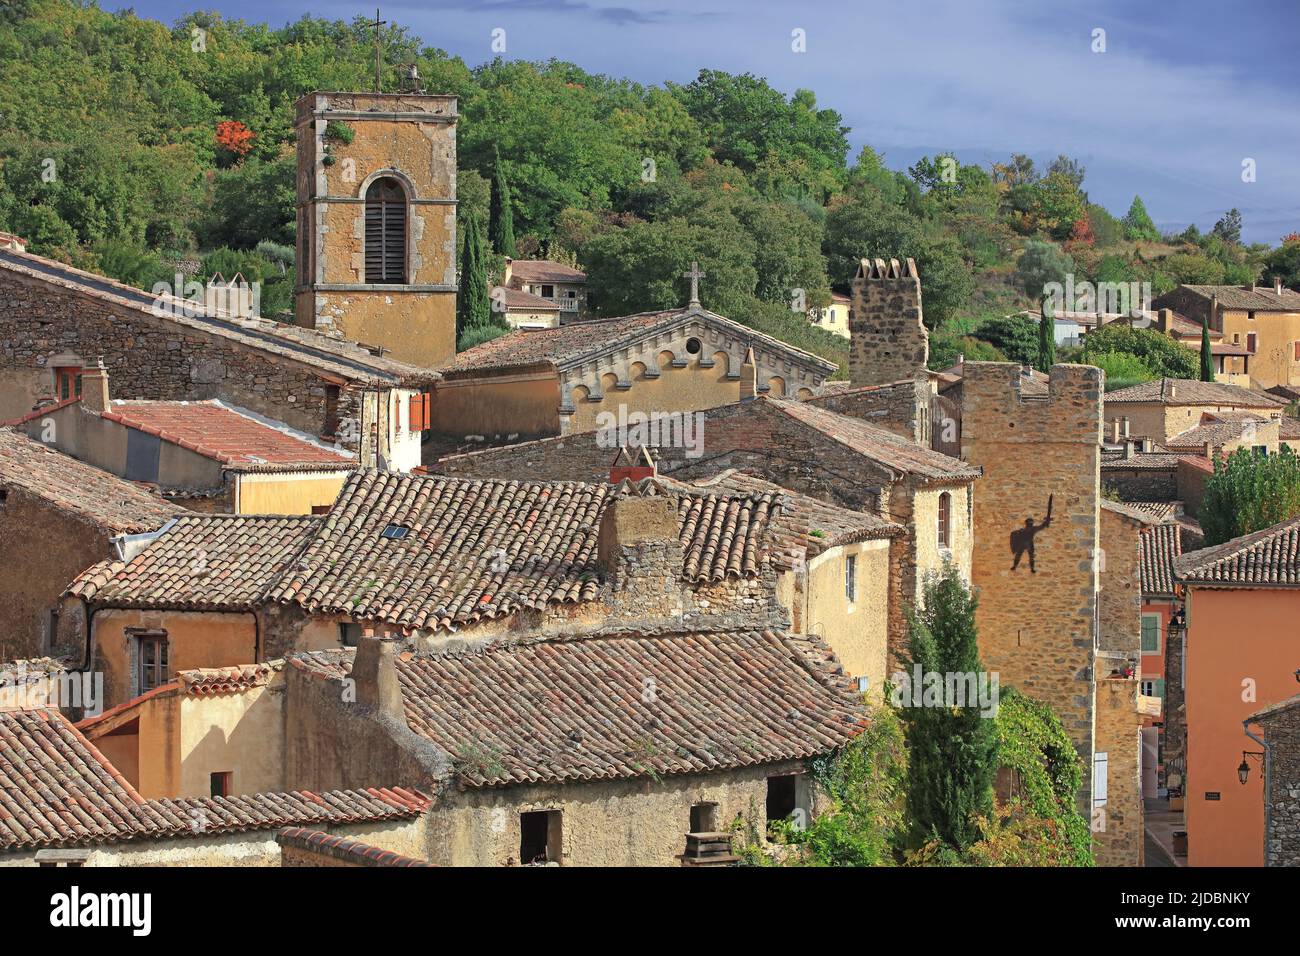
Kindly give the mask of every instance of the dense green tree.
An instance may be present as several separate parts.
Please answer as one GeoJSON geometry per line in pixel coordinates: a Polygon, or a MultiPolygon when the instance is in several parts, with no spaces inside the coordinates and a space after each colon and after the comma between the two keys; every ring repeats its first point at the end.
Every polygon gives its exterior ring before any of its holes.
{"type": "Polygon", "coordinates": [[[1218,220],[1212,230],[1212,234],[1226,243],[1233,244],[1240,244],[1242,228],[1242,216],[1239,210],[1234,207],[1218,220]]]}
{"type": "MultiPolygon", "coordinates": [[[[1034,240],[1029,240],[1017,262],[1015,275],[1024,293],[1037,302],[1046,294],[1046,287],[1052,283],[1065,284],[1067,274],[1075,270],[1074,260],[1052,243],[1034,240]]],[[[1072,303],[1063,303],[1067,309],[1072,307],[1072,303]]]]}
{"type": "Polygon", "coordinates": [[[510,191],[498,152],[494,149],[493,172],[489,231],[493,249],[500,255],[512,258],[516,256],[512,205],[510,191]]]}
{"type": "Polygon", "coordinates": [[[1214,474],[1207,480],[1198,516],[1205,534],[1205,546],[1211,547],[1242,535],[1261,530],[1300,515],[1300,459],[1285,445],[1275,454],[1261,455],[1248,448],[1239,448],[1227,457],[1216,456],[1214,474]]]}
{"type": "Polygon", "coordinates": [[[484,257],[483,241],[477,216],[471,215],[466,222],[466,235],[462,253],[460,275],[460,290],[457,300],[457,315],[456,332],[458,344],[469,333],[481,334],[481,330],[493,324],[492,308],[488,288],[488,280],[484,257]]]}
{"type": "Polygon", "coordinates": [[[1105,353],[1123,353],[1138,357],[1155,377],[1194,379],[1199,378],[1199,361],[1197,353],[1183,344],[1172,339],[1155,329],[1131,326],[1126,322],[1114,321],[1094,330],[1084,340],[1082,359],[1085,363],[1091,363],[1093,355],[1105,353]]]}
{"type": "Polygon", "coordinates": [[[1280,277],[1285,285],[1293,289],[1300,290],[1300,236],[1293,238],[1289,238],[1269,254],[1265,260],[1265,268],[1270,276],[1280,277]]]}
{"type": "Polygon", "coordinates": [[[1128,211],[1123,219],[1126,237],[1132,240],[1157,241],[1161,238],[1139,195],[1135,196],[1128,211]]]}
{"type": "Polygon", "coordinates": [[[1049,316],[1040,314],[1038,325],[1038,347],[1035,367],[1042,372],[1049,372],[1051,368],[1056,362],[1056,350],[1054,320],[1049,316]]]}
{"type": "Polygon", "coordinates": [[[1206,382],[1213,382],[1215,378],[1214,366],[1208,319],[1202,318],[1202,331],[1200,347],[1200,380],[1206,382]]]}
{"type": "Polygon", "coordinates": [[[1014,315],[1003,317],[997,317],[986,320],[979,325],[973,333],[975,337],[989,343],[1006,356],[1008,360],[1027,365],[1036,364],[1039,356],[1039,324],[1024,315],[1014,315]]]}
{"type": "MultiPolygon", "coordinates": [[[[918,688],[902,709],[909,751],[909,783],[907,809],[915,847],[936,838],[954,849],[963,851],[980,837],[976,817],[993,813],[992,785],[996,772],[996,735],[994,722],[975,702],[948,700],[928,703],[923,695],[920,706],[915,705],[918,688]]],[[[947,674],[987,676],[980,661],[975,620],[977,602],[954,565],[948,563],[943,572],[925,583],[922,605],[909,615],[909,651],[903,656],[908,674],[937,675],[941,685],[947,674]]]]}

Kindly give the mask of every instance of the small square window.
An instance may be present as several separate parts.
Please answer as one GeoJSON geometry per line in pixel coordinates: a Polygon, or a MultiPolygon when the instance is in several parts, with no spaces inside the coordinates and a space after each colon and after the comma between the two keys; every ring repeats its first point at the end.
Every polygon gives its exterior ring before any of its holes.
{"type": "Polygon", "coordinates": [[[210,795],[213,797],[227,797],[231,795],[232,791],[232,772],[228,771],[222,772],[214,772],[210,774],[210,795]]]}
{"type": "Polygon", "coordinates": [[[692,805],[690,812],[690,833],[711,833],[718,832],[718,804],[711,802],[703,802],[692,805]]]}
{"type": "Polygon", "coordinates": [[[542,865],[553,862],[557,863],[561,861],[561,842],[562,832],[561,811],[555,810],[521,812],[520,817],[520,862],[524,865],[542,865]]]}

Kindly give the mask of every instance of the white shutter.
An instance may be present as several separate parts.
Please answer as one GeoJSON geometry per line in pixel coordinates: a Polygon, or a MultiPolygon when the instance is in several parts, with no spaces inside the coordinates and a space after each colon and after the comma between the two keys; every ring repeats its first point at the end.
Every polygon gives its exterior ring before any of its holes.
{"type": "Polygon", "coordinates": [[[1108,792],[1108,752],[1096,752],[1094,756],[1093,783],[1094,801],[1094,807],[1106,806],[1108,792]]]}

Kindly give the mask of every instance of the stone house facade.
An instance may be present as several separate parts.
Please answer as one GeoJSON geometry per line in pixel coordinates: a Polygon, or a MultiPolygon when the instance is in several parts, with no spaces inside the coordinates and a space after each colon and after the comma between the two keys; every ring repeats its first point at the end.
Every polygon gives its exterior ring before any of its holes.
{"type": "Polygon", "coordinates": [[[1268,778],[1265,793],[1265,831],[1264,866],[1300,867],[1300,694],[1253,714],[1246,721],[1248,735],[1252,725],[1261,728],[1265,772],[1268,778]]]}

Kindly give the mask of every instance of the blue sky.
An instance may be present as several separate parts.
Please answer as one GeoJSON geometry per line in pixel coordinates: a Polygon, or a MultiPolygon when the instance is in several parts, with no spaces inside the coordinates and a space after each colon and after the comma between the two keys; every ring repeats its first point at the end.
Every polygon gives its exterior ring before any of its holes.
{"type": "MultiPolygon", "coordinates": [[[[801,3],[736,0],[425,0],[383,5],[383,18],[404,24],[425,41],[477,65],[492,58],[492,30],[506,30],[507,58],[571,60],[586,69],[651,84],[692,79],[701,68],[756,73],[787,93],[806,86],[851,126],[852,155],[865,143],[883,152],[889,165],[903,169],[921,155],[951,149],[964,161],[984,163],[1023,151],[1044,162],[1063,151],[1085,163],[1089,196],[1121,216],[1137,192],[1161,228],[1180,228],[1192,222],[1206,230],[1229,207],[1242,209],[1245,240],[1275,243],[1300,225],[1300,5],[1293,0],[1263,0],[1227,5],[1220,0],[1163,0],[1159,3],[1056,0],[831,0],[801,3]],[[806,31],[806,53],[791,51],[794,29],[806,31]],[[1105,29],[1106,52],[1093,52],[1093,30],[1105,29]],[[1242,182],[1242,162],[1255,160],[1256,181],[1242,182]]],[[[194,6],[278,26],[310,11],[314,16],[347,19],[374,6],[293,0],[204,0],[194,6]]],[[[130,4],[102,3],[172,23],[190,6],[144,0],[130,4]]]]}

